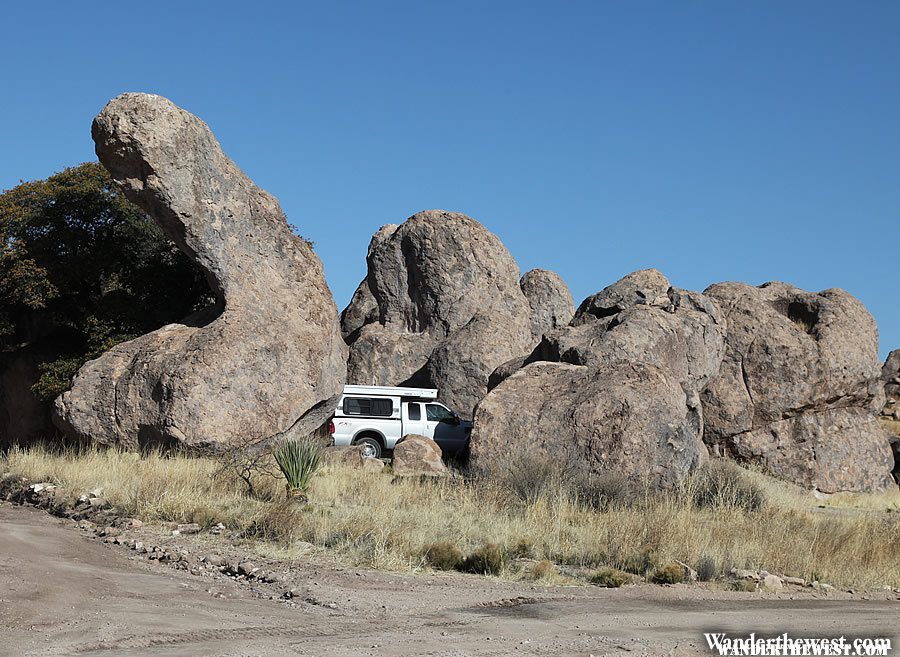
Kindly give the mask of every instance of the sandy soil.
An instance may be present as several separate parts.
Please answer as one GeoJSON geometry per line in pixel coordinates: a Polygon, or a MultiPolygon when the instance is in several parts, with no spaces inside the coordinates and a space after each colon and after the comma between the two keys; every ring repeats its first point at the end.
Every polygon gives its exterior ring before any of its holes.
{"type": "MultiPolygon", "coordinates": [[[[570,655],[681,655],[710,654],[701,633],[716,630],[739,634],[788,632],[796,636],[897,636],[900,604],[896,599],[818,598],[809,593],[747,594],[710,590],[697,586],[640,586],[611,590],[589,587],[544,587],[465,575],[404,575],[335,567],[321,558],[291,563],[286,582],[257,586],[223,577],[195,575],[143,559],[124,547],[106,544],[77,530],[71,521],[54,518],[36,509],[0,504],[0,654],[12,657],[49,655],[189,657],[371,656],[570,655]],[[280,592],[292,588],[303,593],[294,605],[280,600],[280,592]]],[[[208,549],[205,545],[179,537],[193,549],[208,549]]]]}

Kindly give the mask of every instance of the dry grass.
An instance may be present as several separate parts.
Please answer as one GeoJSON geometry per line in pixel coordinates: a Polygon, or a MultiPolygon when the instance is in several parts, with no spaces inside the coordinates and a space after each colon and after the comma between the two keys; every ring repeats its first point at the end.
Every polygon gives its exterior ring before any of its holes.
{"type": "MultiPolygon", "coordinates": [[[[55,481],[69,498],[101,486],[105,497],[124,514],[151,521],[197,522],[205,526],[220,522],[259,540],[258,549],[286,558],[301,554],[300,541],[316,544],[345,563],[395,570],[423,569],[428,548],[441,541],[456,546],[466,558],[493,544],[510,558],[527,552],[534,559],[593,568],[608,567],[646,575],[677,560],[696,566],[702,558],[718,565],[718,573],[732,568],[756,568],[853,587],[900,586],[900,513],[872,512],[897,504],[900,495],[835,497],[824,503],[869,511],[822,513],[819,502],[806,493],[751,472],[747,476],[765,491],[766,504],[759,512],[718,502],[698,507],[693,486],[667,495],[649,495],[597,512],[561,486],[543,487],[527,500],[517,501],[500,484],[459,479],[422,480],[325,467],[311,482],[308,507],[286,502],[283,483],[265,477],[254,483],[257,494],[252,498],[238,477],[218,475],[215,460],[153,454],[144,457],[115,450],[55,453],[38,448],[11,451],[0,468],[26,476],[33,481],[55,481]]],[[[514,558],[503,559],[502,576],[520,577],[514,558]]]]}

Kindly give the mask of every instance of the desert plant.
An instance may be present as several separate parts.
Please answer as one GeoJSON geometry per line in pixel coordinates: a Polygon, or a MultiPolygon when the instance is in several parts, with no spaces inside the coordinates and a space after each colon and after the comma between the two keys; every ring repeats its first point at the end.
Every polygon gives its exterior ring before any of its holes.
{"type": "Polygon", "coordinates": [[[697,508],[737,508],[752,512],[760,511],[766,504],[766,493],[748,474],[738,466],[722,459],[714,459],[703,466],[693,475],[688,485],[689,494],[697,508]]]}
{"type": "Polygon", "coordinates": [[[533,558],[535,555],[535,547],[533,542],[527,538],[522,537],[518,540],[510,551],[511,555],[516,558],[533,558]]]}
{"type": "Polygon", "coordinates": [[[463,560],[463,555],[459,548],[453,543],[445,541],[430,544],[426,549],[423,556],[426,562],[432,567],[441,570],[451,570],[456,569],[463,560]]]}
{"type": "Polygon", "coordinates": [[[610,588],[618,588],[626,584],[630,583],[634,580],[634,576],[628,573],[609,567],[605,567],[600,569],[589,577],[589,582],[598,586],[610,588]]]}
{"type": "Polygon", "coordinates": [[[700,581],[712,581],[716,576],[718,572],[718,568],[714,558],[706,554],[704,554],[698,559],[696,568],[697,574],[697,579],[700,581]]]}
{"type": "Polygon", "coordinates": [[[658,562],[657,555],[650,550],[646,549],[631,552],[621,563],[622,569],[627,572],[642,576],[658,568],[658,562]]]}
{"type": "Polygon", "coordinates": [[[531,578],[535,580],[547,579],[557,574],[557,570],[554,564],[548,560],[542,560],[537,562],[531,567],[530,574],[531,578]]]}
{"type": "Polygon", "coordinates": [[[288,440],[279,443],[273,448],[272,452],[278,466],[285,478],[288,491],[291,496],[298,497],[303,495],[309,488],[312,478],[322,464],[323,454],[322,448],[315,440],[308,439],[288,440]]]}
{"type": "Polygon", "coordinates": [[[497,575],[501,572],[504,561],[505,561],[503,552],[496,544],[488,543],[483,546],[475,550],[464,559],[460,563],[458,567],[460,571],[476,574],[497,575]]]}
{"type": "Polygon", "coordinates": [[[508,461],[504,471],[494,473],[497,482],[525,504],[533,504],[540,496],[560,487],[562,476],[561,468],[558,461],[545,455],[522,452],[508,461]]]}
{"type": "Polygon", "coordinates": [[[610,508],[630,508],[643,498],[641,487],[638,483],[632,481],[617,473],[593,473],[579,469],[574,471],[568,479],[567,484],[574,498],[588,508],[597,511],[604,511],[610,508]]]}
{"type": "Polygon", "coordinates": [[[673,563],[655,569],[650,576],[650,581],[656,584],[674,584],[683,582],[685,577],[684,572],[684,568],[678,564],[673,563]]]}
{"type": "Polygon", "coordinates": [[[757,585],[755,581],[749,580],[737,580],[729,583],[729,589],[734,591],[747,592],[755,592],[757,589],[757,585]]]}

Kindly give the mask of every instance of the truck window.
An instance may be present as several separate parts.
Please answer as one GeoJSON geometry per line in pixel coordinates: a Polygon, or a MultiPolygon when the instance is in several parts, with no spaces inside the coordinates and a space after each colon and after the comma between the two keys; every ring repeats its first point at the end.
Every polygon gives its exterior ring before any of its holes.
{"type": "Polygon", "coordinates": [[[421,420],[421,405],[418,403],[408,403],[408,416],[409,420],[421,420]]]}
{"type": "Polygon", "coordinates": [[[345,397],[343,403],[343,411],[345,415],[350,415],[376,417],[390,417],[393,413],[393,403],[391,399],[384,398],[345,397]]]}
{"type": "Polygon", "coordinates": [[[453,414],[446,408],[438,404],[427,404],[426,409],[427,421],[439,421],[451,419],[453,418],[453,414]]]}

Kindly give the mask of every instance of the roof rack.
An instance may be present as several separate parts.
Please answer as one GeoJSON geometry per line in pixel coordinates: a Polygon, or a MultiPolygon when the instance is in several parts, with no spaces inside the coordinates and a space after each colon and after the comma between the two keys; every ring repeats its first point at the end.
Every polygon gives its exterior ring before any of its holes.
{"type": "Polygon", "coordinates": [[[344,395],[390,396],[394,397],[398,396],[432,400],[437,399],[437,389],[430,389],[407,387],[371,386],[353,385],[344,385],[344,395]]]}

